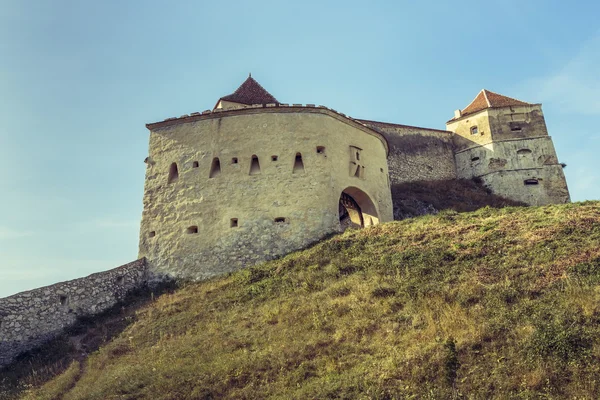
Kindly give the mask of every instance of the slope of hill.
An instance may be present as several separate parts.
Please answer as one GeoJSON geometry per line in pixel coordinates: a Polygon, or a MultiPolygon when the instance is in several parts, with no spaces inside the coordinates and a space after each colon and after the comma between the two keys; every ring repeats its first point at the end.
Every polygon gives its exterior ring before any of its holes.
{"type": "Polygon", "coordinates": [[[555,206],[524,208],[483,209],[462,215],[451,211],[344,233],[304,251],[217,279],[188,285],[171,294],[165,294],[138,311],[135,322],[113,340],[82,362],[74,362],[64,373],[23,397],[29,399],[210,399],[279,398],[283,399],[332,398],[447,398],[452,397],[495,398],[598,398],[600,394],[600,207],[599,201],[555,206]]]}

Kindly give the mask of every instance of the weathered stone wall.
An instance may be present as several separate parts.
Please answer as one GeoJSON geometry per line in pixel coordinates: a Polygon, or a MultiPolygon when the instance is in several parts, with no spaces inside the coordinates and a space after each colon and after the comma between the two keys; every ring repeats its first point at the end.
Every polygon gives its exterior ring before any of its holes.
{"type": "Polygon", "coordinates": [[[366,125],[381,132],[386,138],[389,144],[388,167],[392,184],[397,184],[416,181],[432,181],[452,179],[457,178],[454,156],[454,151],[451,132],[403,125],[360,120],[366,125]]]}
{"type": "Polygon", "coordinates": [[[566,203],[570,201],[569,193],[566,186],[563,172],[561,165],[551,165],[540,168],[493,172],[483,176],[481,178],[486,186],[493,189],[494,193],[511,199],[535,206],[551,204],[559,204],[566,203]],[[527,184],[524,182],[538,182],[534,184],[527,184]]]}
{"type": "Polygon", "coordinates": [[[145,259],[141,259],[111,270],[93,274],[89,276],[20,293],[0,299],[0,366],[5,365],[21,353],[34,348],[55,337],[75,322],[78,317],[97,314],[113,306],[130,291],[141,287],[145,284],[147,277],[145,259]]]}
{"type": "Polygon", "coordinates": [[[455,132],[452,136],[455,150],[458,151],[468,148],[489,143],[492,141],[492,129],[490,125],[489,113],[489,109],[486,109],[474,114],[465,116],[455,120],[448,121],[447,126],[448,131],[455,132]],[[477,134],[471,134],[471,127],[477,127],[477,134]]]}
{"type": "Polygon", "coordinates": [[[393,220],[386,158],[387,144],[382,135],[340,114],[320,106],[253,106],[235,110],[218,110],[148,125],[151,131],[140,237],[140,257],[145,256],[153,274],[182,278],[201,279],[232,271],[297,250],[339,229],[339,198],[344,191],[358,202],[365,217],[365,226],[393,220]],[[177,167],[177,179],[168,180],[174,162],[177,167]]]}

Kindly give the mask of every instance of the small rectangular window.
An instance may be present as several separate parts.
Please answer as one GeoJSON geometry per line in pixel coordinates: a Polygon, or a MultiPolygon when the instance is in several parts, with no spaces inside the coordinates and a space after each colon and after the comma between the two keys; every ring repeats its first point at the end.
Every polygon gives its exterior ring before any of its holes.
{"type": "Polygon", "coordinates": [[[197,168],[199,167],[199,163],[198,161],[194,161],[192,165],[192,168],[197,168]]]}
{"type": "Polygon", "coordinates": [[[325,154],[325,147],[323,146],[317,146],[316,150],[317,154],[325,154]]]}
{"type": "Polygon", "coordinates": [[[198,227],[196,226],[191,226],[187,228],[186,231],[187,234],[197,234],[198,232],[198,227]]]}
{"type": "Polygon", "coordinates": [[[150,238],[154,237],[156,236],[156,232],[154,231],[150,231],[148,235],[150,238]]]}
{"type": "Polygon", "coordinates": [[[232,218],[230,221],[230,226],[231,228],[238,227],[238,219],[236,218],[232,218]]]}
{"type": "Polygon", "coordinates": [[[277,223],[284,223],[286,222],[286,218],[282,217],[279,217],[275,218],[274,222],[277,223]]]}
{"type": "Polygon", "coordinates": [[[234,164],[238,164],[238,159],[239,158],[235,157],[233,159],[232,157],[231,163],[234,164]]]}
{"type": "Polygon", "coordinates": [[[470,129],[470,133],[473,135],[475,135],[479,133],[478,128],[477,126],[472,126],[470,129]]]}
{"type": "Polygon", "coordinates": [[[538,185],[539,183],[538,179],[528,179],[524,181],[524,184],[527,185],[538,185]]]}
{"type": "Polygon", "coordinates": [[[278,160],[278,156],[277,155],[273,155],[272,157],[271,155],[271,159],[272,161],[276,161],[278,160]]]}

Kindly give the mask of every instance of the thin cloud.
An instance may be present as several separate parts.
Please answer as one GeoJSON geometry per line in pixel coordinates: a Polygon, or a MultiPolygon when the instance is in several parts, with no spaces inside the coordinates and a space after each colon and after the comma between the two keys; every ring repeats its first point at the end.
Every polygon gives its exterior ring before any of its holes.
{"type": "Polygon", "coordinates": [[[560,69],[544,77],[531,80],[524,85],[528,95],[543,103],[551,104],[567,113],[572,113],[588,115],[600,115],[600,78],[598,71],[600,63],[600,30],[583,45],[577,54],[560,69]]]}

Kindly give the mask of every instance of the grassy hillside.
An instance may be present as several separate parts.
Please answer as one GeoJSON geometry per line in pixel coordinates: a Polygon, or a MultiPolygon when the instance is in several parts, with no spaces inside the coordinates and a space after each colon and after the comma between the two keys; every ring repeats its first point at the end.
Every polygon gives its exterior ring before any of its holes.
{"type": "Polygon", "coordinates": [[[334,398],[510,398],[599,398],[600,389],[600,202],[533,208],[484,209],[470,213],[447,212],[344,233],[304,251],[218,279],[185,286],[174,293],[161,296],[138,312],[136,321],[119,336],[84,361],[74,362],[66,372],[23,398],[30,399],[208,399],[279,398],[283,399],[334,398]]]}

